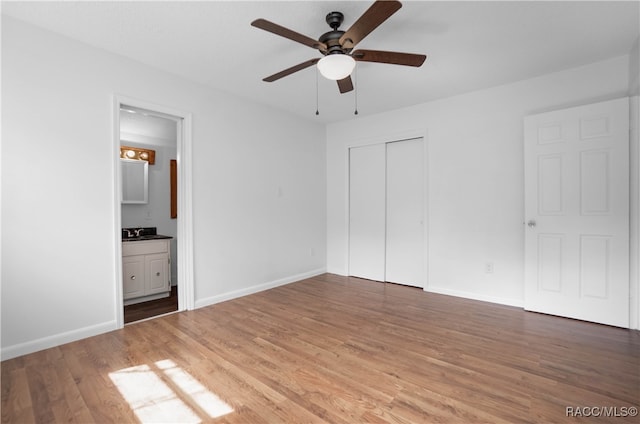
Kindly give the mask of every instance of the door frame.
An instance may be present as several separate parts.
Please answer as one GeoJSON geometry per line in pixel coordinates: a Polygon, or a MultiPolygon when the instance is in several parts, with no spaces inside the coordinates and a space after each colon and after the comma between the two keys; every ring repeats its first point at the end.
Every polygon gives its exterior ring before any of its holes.
{"type": "Polygon", "coordinates": [[[177,244],[178,311],[190,310],[194,309],[195,297],[193,264],[192,179],[192,117],[190,113],[115,93],[112,97],[112,113],[113,131],[112,160],[114,180],[113,201],[114,209],[113,218],[115,277],[114,303],[117,328],[124,328],[124,309],[122,272],[121,205],[120,201],[121,191],[120,158],[120,122],[119,113],[121,104],[156,112],[176,118],[177,126],[178,199],[177,244]]]}
{"type": "Polygon", "coordinates": [[[344,161],[344,181],[346,182],[344,203],[345,205],[344,213],[345,231],[345,251],[344,255],[345,263],[346,275],[350,276],[350,160],[350,152],[352,148],[361,147],[380,144],[384,144],[419,138],[423,138],[423,182],[424,186],[423,209],[423,217],[424,221],[423,230],[423,279],[421,288],[425,291],[429,291],[429,218],[429,170],[428,163],[429,159],[428,150],[428,130],[425,128],[417,128],[404,131],[387,133],[377,136],[358,139],[348,142],[345,147],[343,159],[344,161]]]}

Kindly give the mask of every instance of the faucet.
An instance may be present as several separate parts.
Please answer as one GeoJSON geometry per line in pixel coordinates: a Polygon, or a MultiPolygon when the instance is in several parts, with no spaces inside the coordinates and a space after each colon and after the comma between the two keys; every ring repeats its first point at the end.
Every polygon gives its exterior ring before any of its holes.
{"type": "Polygon", "coordinates": [[[144,235],[144,228],[138,228],[134,230],[134,232],[136,237],[140,237],[140,236],[144,235]]]}

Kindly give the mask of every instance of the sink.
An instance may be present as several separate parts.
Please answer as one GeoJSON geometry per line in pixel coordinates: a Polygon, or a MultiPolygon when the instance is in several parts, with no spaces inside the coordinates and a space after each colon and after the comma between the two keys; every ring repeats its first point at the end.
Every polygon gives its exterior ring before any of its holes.
{"type": "Polygon", "coordinates": [[[170,239],[174,237],[158,234],[157,233],[157,227],[134,227],[130,228],[122,228],[122,241],[140,241],[151,240],[170,239]]]}

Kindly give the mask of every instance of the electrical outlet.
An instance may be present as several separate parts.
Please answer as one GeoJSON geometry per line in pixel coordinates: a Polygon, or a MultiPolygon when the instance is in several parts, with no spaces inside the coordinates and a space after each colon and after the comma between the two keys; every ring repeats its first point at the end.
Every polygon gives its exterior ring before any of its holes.
{"type": "Polygon", "coordinates": [[[313,257],[315,256],[315,250],[316,249],[312,248],[310,250],[310,256],[313,257]]]}
{"type": "Polygon", "coordinates": [[[485,265],[485,273],[489,274],[494,272],[494,266],[493,262],[486,262],[485,265]]]}

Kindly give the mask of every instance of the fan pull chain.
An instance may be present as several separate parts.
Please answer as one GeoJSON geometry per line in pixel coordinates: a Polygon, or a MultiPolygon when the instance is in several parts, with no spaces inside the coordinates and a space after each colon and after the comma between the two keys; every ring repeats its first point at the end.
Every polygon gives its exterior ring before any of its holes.
{"type": "Polygon", "coordinates": [[[358,87],[357,68],[358,68],[356,64],[355,68],[354,77],[355,77],[354,86],[355,104],[355,108],[354,115],[358,115],[358,99],[357,95],[358,91],[358,87]]]}
{"type": "Polygon", "coordinates": [[[318,84],[318,70],[317,66],[315,67],[316,71],[316,110],[315,115],[317,116],[319,115],[318,100],[319,95],[318,84]]]}

